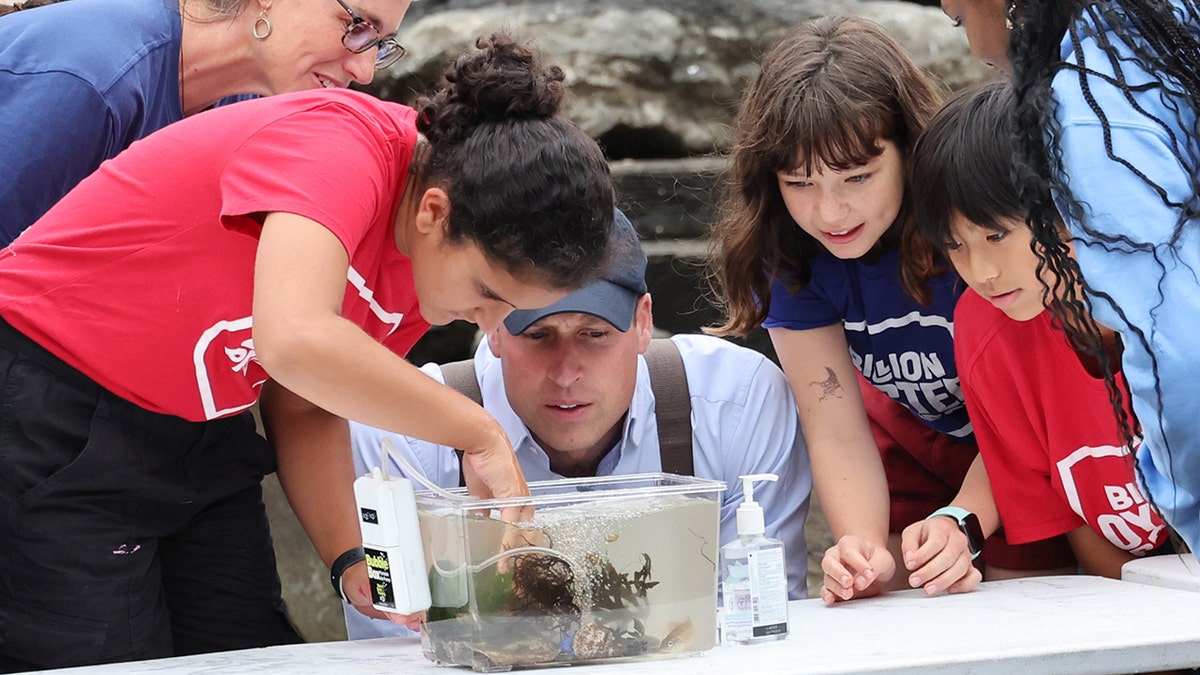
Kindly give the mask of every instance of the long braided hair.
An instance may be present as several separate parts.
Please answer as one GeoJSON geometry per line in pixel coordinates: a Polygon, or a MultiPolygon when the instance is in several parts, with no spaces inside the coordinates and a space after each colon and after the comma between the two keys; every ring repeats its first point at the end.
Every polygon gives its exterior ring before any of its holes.
{"type": "Polygon", "coordinates": [[[1054,226],[1056,196],[1063,217],[1076,224],[1077,232],[1110,252],[1149,254],[1165,276],[1165,259],[1200,212],[1200,177],[1197,144],[1200,134],[1195,113],[1200,110],[1200,42],[1187,26],[1200,26],[1200,0],[1055,0],[1019,0],[1009,8],[1013,19],[1009,47],[1016,101],[1015,130],[1019,158],[1015,176],[1023,207],[1027,209],[1042,268],[1053,272],[1060,300],[1051,311],[1078,349],[1101,362],[1121,434],[1131,448],[1138,435],[1137,421],[1126,414],[1123,399],[1132,395],[1127,387],[1117,387],[1110,344],[1107,348],[1093,319],[1087,294],[1110,307],[1125,325],[1125,339],[1137,338],[1150,356],[1159,421],[1162,425],[1162,393],[1159,364],[1146,336],[1155,326],[1136,325],[1111,297],[1086,283],[1059,228],[1054,226]],[[1141,241],[1127,234],[1110,234],[1092,227],[1083,216],[1085,206],[1075,199],[1067,186],[1052,81],[1053,77],[1077,76],[1084,98],[1102,129],[1107,159],[1127,167],[1178,214],[1168,242],[1141,241]],[[1190,194],[1182,201],[1174,200],[1142,170],[1114,151],[1109,117],[1092,95],[1088,80],[1099,77],[1120,90],[1130,107],[1143,115],[1146,124],[1168,138],[1177,159],[1190,176],[1190,194]],[[1140,105],[1134,97],[1154,90],[1172,104],[1174,119],[1162,120],[1140,105]],[[1104,56],[1101,64],[1088,64],[1081,46],[1083,40],[1092,40],[1104,56]],[[1134,67],[1154,75],[1155,82],[1132,84],[1125,76],[1134,67]],[[1063,62],[1059,46],[1068,39],[1076,56],[1073,63],[1063,62]],[[1105,76],[1096,70],[1102,67],[1113,72],[1105,76]]]}

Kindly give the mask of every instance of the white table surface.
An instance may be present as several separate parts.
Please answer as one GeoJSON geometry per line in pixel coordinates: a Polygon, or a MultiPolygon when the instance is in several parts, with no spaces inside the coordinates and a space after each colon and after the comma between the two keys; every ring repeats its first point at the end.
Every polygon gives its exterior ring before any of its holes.
{"type": "Polygon", "coordinates": [[[1189,554],[1164,555],[1135,559],[1122,565],[1121,580],[1184,590],[1200,592],[1200,560],[1189,554]]]}
{"type": "MultiPolygon", "coordinates": [[[[825,608],[818,599],[790,602],[790,636],[782,641],[744,646],[720,646],[703,653],[671,659],[570,666],[569,675],[678,673],[724,675],[735,673],[933,673],[1011,674],[1130,673],[1200,665],[1200,594],[1097,577],[1059,576],[983,583],[972,593],[928,598],[919,590],[904,591],[825,608]]],[[[469,668],[438,666],[424,659],[417,638],[387,638],[352,642],[326,642],[62,670],[56,673],[102,674],[317,673],[470,673],[469,668]]]]}

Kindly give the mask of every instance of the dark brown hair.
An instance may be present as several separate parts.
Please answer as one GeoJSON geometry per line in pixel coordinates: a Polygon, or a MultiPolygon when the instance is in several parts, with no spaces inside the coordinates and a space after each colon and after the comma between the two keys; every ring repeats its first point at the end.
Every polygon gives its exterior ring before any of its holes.
{"type": "Polygon", "coordinates": [[[596,141],[559,112],[566,92],[563,71],[503,33],[478,40],[478,51],[458,58],[445,72],[446,86],[435,94],[417,101],[417,127],[430,143],[431,153],[419,170],[422,179],[446,190],[451,202],[447,237],[451,242],[474,241],[493,260],[516,276],[539,277],[560,288],[576,288],[591,278],[603,262],[614,211],[613,186],[608,164],[596,141]]]}
{"type": "MultiPolygon", "coordinates": [[[[797,291],[810,281],[812,258],[825,249],[795,224],[782,201],[777,182],[777,171],[806,171],[819,162],[839,170],[861,165],[882,152],[878,141],[892,141],[904,157],[941,100],[939,88],[912,60],[901,45],[878,24],[856,17],[832,17],[801,23],[764,57],[760,72],[746,92],[735,122],[732,158],[709,262],[709,279],[727,318],[711,332],[742,335],[761,324],[769,312],[771,280],[789,278],[797,291]]],[[[904,234],[895,225],[886,234],[885,245],[898,249],[904,234]]],[[[908,222],[907,207],[902,207],[898,222],[908,222]]]]}
{"type": "Polygon", "coordinates": [[[1005,231],[1008,227],[1001,221],[1024,221],[1025,215],[1013,176],[1015,145],[1011,130],[1013,103],[1011,86],[1003,79],[960,90],[935,114],[914,146],[908,179],[916,232],[939,250],[951,239],[952,220],[956,212],[972,223],[996,231],[1005,231]]]}

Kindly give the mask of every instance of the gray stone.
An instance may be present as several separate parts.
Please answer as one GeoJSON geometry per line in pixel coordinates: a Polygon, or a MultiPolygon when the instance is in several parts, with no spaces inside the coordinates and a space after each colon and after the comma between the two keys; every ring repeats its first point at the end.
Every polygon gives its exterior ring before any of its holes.
{"type": "Polygon", "coordinates": [[[610,158],[683,157],[725,149],[729,135],[729,124],[743,89],[756,72],[758,59],[792,26],[802,20],[837,13],[860,15],[879,22],[900,40],[919,63],[953,89],[989,76],[988,70],[970,55],[965,37],[938,9],[894,0],[662,0],[650,4],[639,0],[528,0],[521,2],[486,2],[479,0],[424,0],[413,4],[398,36],[411,54],[376,79],[367,89],[385,98],[411,103],[418,93],[430,92],[453,57],[469,49],[478,37],[503,27],[534,43],[565,70],[574,95],[571,116],[605,145],[610,158]]]}

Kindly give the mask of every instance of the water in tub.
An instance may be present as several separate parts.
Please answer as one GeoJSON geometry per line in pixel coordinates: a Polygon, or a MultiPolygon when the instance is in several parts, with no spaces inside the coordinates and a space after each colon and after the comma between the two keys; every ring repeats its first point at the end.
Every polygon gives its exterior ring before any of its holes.
{"type": "Polygon", "coordinates": [[[657,495],[646,498],[610,499],[538,508],[527,528],[535,551],[508,560],[524,559],[499,575],[496,560],[507,525],[495,518],[424,512],[421,516],[433,601],[427,635],[431,659],[465,665],[506,667],[567,660],[590,660],[700,651],[713,647],[715,632],[715,584],[718,543],[718,502],[690,495],[657,495]]]}

